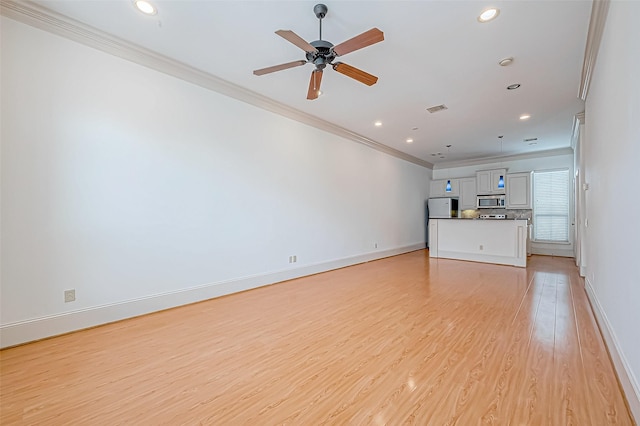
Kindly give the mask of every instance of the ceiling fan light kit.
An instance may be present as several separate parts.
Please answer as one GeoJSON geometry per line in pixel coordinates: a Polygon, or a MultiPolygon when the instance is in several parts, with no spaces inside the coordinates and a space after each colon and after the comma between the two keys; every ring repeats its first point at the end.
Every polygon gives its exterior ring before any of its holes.
{"type": "Polygon", "coordinates": [[[323,70],[329,65],[336,71],[344,75],[369,86],[373,85],[378,81],[377,77],[343,62],[333,62],[336,58],[379,42],[384,41],[384,33],[377,28],[373,28],[361,34],[334,46],[331,42],[322,39],[322,20],[328,12],[327,6],[323,4],[317,4],[314,8],[314,13],[319,20],[319,40],[307,42],[291,30],[277,30],[276,34],[305,51],[306,60],[299,60],[252,71],[258,76],[299,66],[310,63],[316,67],[312,72],[306,99],[313,100],[319,96],[323,70]]]}

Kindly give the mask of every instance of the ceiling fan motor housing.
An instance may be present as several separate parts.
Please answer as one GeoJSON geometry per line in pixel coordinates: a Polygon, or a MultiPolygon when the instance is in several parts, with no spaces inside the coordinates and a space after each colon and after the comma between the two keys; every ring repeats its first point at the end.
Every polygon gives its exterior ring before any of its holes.
{"type": "Polygon", "coordinates": [[[310,44],[317,49],[317,52],[307,52],[306,55],[307,61],[314,64],[319,69],[325,68],[327,64],[329,64],[334,60],[336,56],[332,50],[333,44],[327,41],[323,40],[318,40],[310,42],[310,44]]]}

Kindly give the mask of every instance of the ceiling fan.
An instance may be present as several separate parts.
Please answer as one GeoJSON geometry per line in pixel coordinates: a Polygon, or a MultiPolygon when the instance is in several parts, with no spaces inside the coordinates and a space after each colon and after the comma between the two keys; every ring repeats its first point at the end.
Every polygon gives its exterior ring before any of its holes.
{"type": "Polygon", "coordinates": [[[335,46],[331,43],[322,39],[322,19],[326,16],[328,9],[325,4],[317,4],[313,9],[316,16],[319,20],[320,35],[318,40],[309,43],[290,30],[279,30],[274,32],[306,52],[306,60],[299,60],[256,70],[252,73],[258,76],[295,67],[310,63],[314,64],[315,68],[312,72],[307,95],[307,99],[312,100],[317,99],[320,93],[320,86],[324,68],[330,64],[334,70],[369,86],[375,84],[379,78],[342,62],[333,62],[336,58],[379,42],[384,40],[384,33],[377,28],[373,28],[335,46]]]}

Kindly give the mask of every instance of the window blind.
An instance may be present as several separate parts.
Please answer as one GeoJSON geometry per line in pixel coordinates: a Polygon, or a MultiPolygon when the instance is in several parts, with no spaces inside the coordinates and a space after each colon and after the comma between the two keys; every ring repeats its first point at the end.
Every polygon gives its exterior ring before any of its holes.
{"type": "Polygon", "coordinates": [[[560,170],[558,171],[552,171],[534,172],[533,188],[534,192],[533,220],[534,234],[534,240],[540,241],[569,242],[569,174],[568,170],[560,170]]]}

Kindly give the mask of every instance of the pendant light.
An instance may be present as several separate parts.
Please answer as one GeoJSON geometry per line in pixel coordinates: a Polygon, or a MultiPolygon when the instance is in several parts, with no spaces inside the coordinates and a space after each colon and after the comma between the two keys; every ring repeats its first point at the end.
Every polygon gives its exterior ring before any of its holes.
{"type": "MultiPolygon", "coordinates": [[[[446,185],[445,192],[452,192],[451,182],[450,177],[447,181],[446,185]]],[[[449,156],[450,147],[453,145],[448,144],[450,145],[446,145],[447,149],[447,156],[449,156]]],[[[449,168],[448,170],[448,175],[449,173],[449,168]]]]}
{"type": "MultiPolygon", "coordinates": [[[[504,189],[505,186],[504,177],[505,176],[501,175],[499,177],[498,185],[498,189],[504,189]]],[[[503,145],[502,136],[499,136],[500,140],[500,156],[501,160],[500,164],[502,165],[503,145]]]]}

